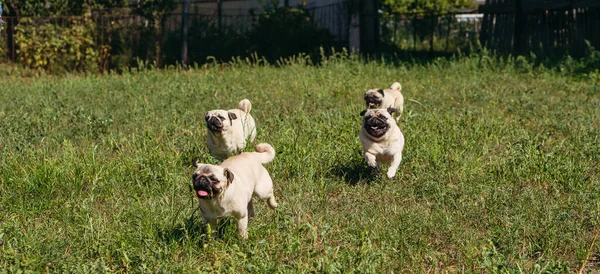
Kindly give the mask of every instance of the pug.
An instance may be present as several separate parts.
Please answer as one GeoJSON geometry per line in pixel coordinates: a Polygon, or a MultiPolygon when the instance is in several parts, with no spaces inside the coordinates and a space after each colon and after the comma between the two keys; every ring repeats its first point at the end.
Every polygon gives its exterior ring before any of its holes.
{"type": "Polygon", "coordinates": [[[256,127],[254,119],[249,113],[251,109],[251,102],[247,99],[243,99],[239,104],[237,109],[223,110],[213,110],[206,112],[205,117],[206,125],[208,130],[207,139],[208,148],[211,155],[219,160],[224,160],[229,156],[241,153],[244,149],[248,141],[253,142],[256,135],[256,127]]]}
{"type": "Polygon", "coordinates": [[[275,150],[270,144],[262,143],[255,146],[255,152],[247,152],[228,158],[219,165],[201,164],[195,163],[196,169],[192,176],[193,187],[199,200],[200,206],[205,224],[209,225],[213,231],[213,236],[217,237],[217,220],[233,216],[237,221],[238,234],[243,238],[248,238],[247,226],[248,218],[254,215],[252,200],[253,195],[265,201],[273,210],[278,206],[273,193],[273,182],[268,172],[262,164],[271,162],[275,156],[275,150]]]}
{"type": "Polygon", "coordinates": [[[400,83],[394,82],[391,87],[391,88],[383,90],[384,89],[371,89],[366,91],[364,95],[364,99],[366,104],[366,109],[385,109],[391,107],[396,109],[395,117],[398,122],[403,110],[404,99],[401,91],[402,87],[400,83]]]}
{"type": "Polygon", "coordinates": [[[396,111],[394,108],[388,108],[386,109],[366,109],[361,112],[363,119],[362,126],[359,133],[359,138],[362,144],[364,155],[368,165],[373,168],[379,168],[382,163],[391,163],[387,173],[387,177],[391,179],[395,176],[398,167],[402,159],[402,153],[405,141],[403,134],[391,115],[396,111]]]}

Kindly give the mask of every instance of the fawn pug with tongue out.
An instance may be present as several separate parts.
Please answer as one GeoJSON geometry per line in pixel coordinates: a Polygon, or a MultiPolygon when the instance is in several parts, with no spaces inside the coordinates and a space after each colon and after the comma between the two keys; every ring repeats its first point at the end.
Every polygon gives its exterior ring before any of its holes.
{"type": "Polygon", "coordinates": [[[387,178],[393,178],[402,159],[402,153],[404,145],[404,136],[391,115],[397,110],[392,108],[385,109],[367,109],[362,111],[363,123],[359,134],[359,138],[362,144],[365,159],[370,167],[379,168],[382,163],[391,163],[387,173],[387,178]]]}
{"type": "Polygon", "coordinates": [[[238,109],[222,110],[213,110],[206,112],[205,117],[206,125],[208,130],[207,135],[207,143],[210,154],[217,159],[223,160],[232,155],[240,154],[244,149],[247,142],[253,142],[256,135],[256,124],[250,112],[252,107],[251,103],[248,99],[244,99],[238,103],[238,109]]]}
{"type": "Polygon", "coordinates": [[[243,238],[248,238],[247,230],[248,218],[253,216],[252,196],[255,196],[266,201],[269,206],[274,209],[277,205],[273,192],[273,182],[268,172],[262,164],[271,162],[275,156],[275,151],[272,146],[266,143],[262,143],[255,146],[255,152],[247,152],[228,158],[219,165],[201,164],[195,163],[196,169],[192,176],[193,187],[199,200],[200,206],[205,224],[209,225],[213,231],[213,237],[217,237],[217,220],[233,216],[237,221],[238,234],[243,238]]]}

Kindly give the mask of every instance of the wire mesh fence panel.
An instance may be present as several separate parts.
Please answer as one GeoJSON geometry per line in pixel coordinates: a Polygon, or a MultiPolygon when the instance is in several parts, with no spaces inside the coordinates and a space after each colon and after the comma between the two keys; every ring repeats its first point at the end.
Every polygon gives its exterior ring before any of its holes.
{"type": "Polygon", "coordinates": [[[17,19],[16,17],[10,17],[2,16],[2,24],[0,24],[0,60],[10,61],[15,62],[17,57],[16,52],[16,46],[14,40],[14,26],[16,25],[17,19]]]}
{"type": "Polygon", "coordinates": [[[387,45],[388,49],[407,51],[430,51],[453,52],[463,49],[478,43],[482,18],[484,15],[472,12],[466,13],[452,13],[436,15],[429,14],[394,14],[381,16],[381,34],[382,42],[387,45]]]}
{"type": "MultiPolygon", "coordinates": [[[[42,43],[49,37],[41,37],[33,29],[43,27],[61,29],[67,28],[84,21],[89,22],[90,48],[97,53],[98,66],[100,70],[123,67],[135,66],[141,61],[148,61],[157,65],[174,64],[178,62],[180,56],[182,40],[181,34],[182,16],[181,11],[165,14],[158,22],[136,14],[128,9],[94,11],[87,16],[43,17],[3,17],[6,23],[0,33],[0,59],[23,63],[23,52],[21,48],[28,43],[42,43]],[[26,34],[26,41],[21,46],[15,38],[19,29],[32,30],[26,34]]],[[[293,28],[298,26],[277,22],[269,22],[269,16],[265,16],[262,10],[227,8],[218,9],[214,8],[195,8],[189,15],[189,59],[193,62],[205,62],[210,56],[220,60],[227,60],[234,56],[249,55],[261,48],[261,42],[269,33],[260,34],[253,30],[260,25],[260,20],[267,20],[262,24],[261,31],[267,30],[271,31],[283,28],[293,28]],[[265,26],[265,24],[277,24],[281,25],[265,26]]],[[[347,16],[340,16],[347,12],[345,5],[329,5],[331,6],[311,9],[312,15],[311,24],[332,32],[338,41],[348,41],[347,16]]]]}
{"type": "Polygon", "coordinates": [[[349,1],[340,2],[322,6],[311,7],[307,9],[312,19],[318,27],[328,30],[333,36],[338,43],[347,43],[349,39],[350,17],[349,1]]]}
{"type": "Polygon", "coordinates": [[[524,1],[506,0],[498,1],[488,0],[481,10],[484,15],[482,26],[481,42],[484,46],[502,53],[525,54],[531,52],[548,56],[568,54],[574,56],[584,56],[589,50],[589,46],[600,48],[600,1],[587,1],[583,0],[563,1],[524,1]]]}

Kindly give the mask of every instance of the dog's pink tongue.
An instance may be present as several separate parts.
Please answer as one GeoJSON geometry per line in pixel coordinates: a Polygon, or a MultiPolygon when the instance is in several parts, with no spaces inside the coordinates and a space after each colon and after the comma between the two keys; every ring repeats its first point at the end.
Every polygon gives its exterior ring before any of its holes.
{"type": "Polygon", "coordinates": [[[208,196],[208,192],[202,190],[198,190],[197,192],[198,196],[203,197],[208,196]]]}

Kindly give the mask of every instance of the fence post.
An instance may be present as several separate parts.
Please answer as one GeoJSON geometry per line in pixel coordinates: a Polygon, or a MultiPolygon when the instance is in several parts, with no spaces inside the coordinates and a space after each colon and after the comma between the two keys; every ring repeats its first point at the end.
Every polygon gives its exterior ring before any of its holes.
{"type": "Polygon", "coordinates": [[[451,27],[453,14],[449,13],[448,13],[446,22],[447,24],[447,31],[446,44],[445,51],[448,52],[449,48],[449,44],[451,33],[451,27]]]}
{"type": "Polygon", "coordinates": [[[413,14],[412,26],[413,28],[413,51],[416,51],[417,35],[417,14],[413,14]]]}
{"type": "Polygon", "coordinates": [[[433,53],[434,49],[435,30],[437,23],[437,19],[435,16],[434,12],[432,12],[431,15],[431,34],[430,49],[430,53],[433,53]]]}
{"type": "Polygon", "coordinates": [[[378,51],[379,47],[380,34],[379,31],[379,13],[378,15],[379,1],[377,0],[364,0],[359,2],[359,9],[360,17],[359,15],[360,27],[360,51],[373,53],[378,51]]]}
{"type": "Polygon", "coordinates": [[[2,4],[0,1],[0,36],[1,34],[3,21],[2,18],[2,4]]]}
{"type": "Polygon", "coordinates": [[[12,62],[16,62],[18,58],[18,57],[16,53],[16,49],[14,37],[16,31],[15,30],[16,21],[18,21],[18,17],[9,17],[11,18],[7,18],[6,27],[5,29],[6,33],[6,40],[7,46],[10,52],[12,62]]]}
{"type": "Polygon", "coordinates": [[[188,53],[188,42],[189,22],[190,4],[190,0],[183,0],[182,13],[182,39],[181,60],[181,64],[183,69],[185,69],[187,65],[188,53]]]}
{"type": "Polygon", "coordinates": [[[217,0],[217,16],[218,22],[217,20],[218,25],[218,29],[219,33],[221,33],[222,23],[222,0],[217,0]]]}
{"type": "Polygon", "coordinates": [[[515,0],[515,16],[513,44],[513,55],[521,55],[522,51],[523,36],[524,32],[523,30],[525,25],[525,15],[523,11],[522,0],[515,0]]]}
{"type": "Polygon", "coordinates": [[[360,10],[358,9],[359,5],[359,1],[353,0],[347,2],[348,6],[349,21],[348,40],[348,45],[351,52],[360,52],[362,44],[361,37],[362,37],[361,30],[361,18],[360,14],[361,14],[360,10]]]}

